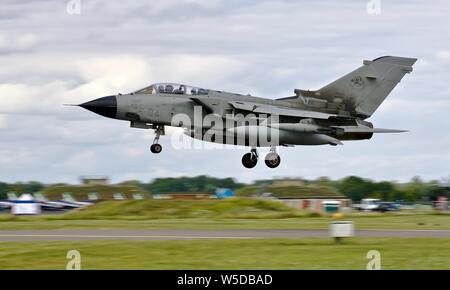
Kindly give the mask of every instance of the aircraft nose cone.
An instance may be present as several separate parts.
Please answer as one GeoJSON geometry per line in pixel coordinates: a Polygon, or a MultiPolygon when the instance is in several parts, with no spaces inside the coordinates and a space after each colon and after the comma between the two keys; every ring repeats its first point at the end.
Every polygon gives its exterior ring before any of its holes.
{"type": "Polygon", "coordinates": [[[84,103],[80,105],[79,106],[98,114],[107,117],[112,118],[116,118],[117,110],[117,101],[116,96],[112,95],[113,96],[108,96],[100,98],[84,103]]]}

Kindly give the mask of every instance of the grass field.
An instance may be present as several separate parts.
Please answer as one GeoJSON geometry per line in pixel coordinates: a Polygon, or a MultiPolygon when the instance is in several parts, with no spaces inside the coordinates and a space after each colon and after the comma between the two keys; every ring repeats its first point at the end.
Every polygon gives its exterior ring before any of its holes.
{"type": "Polygon", "coordinates": [[[366,255],[369,250],[378,250],[381,254],[381,269],[450,269],[450,239],[360,238],[355,238],[345,241],[344,244],[336,245],[329,239],[315,239],[264,239],[218,240],[168,241],[95,241],[71,242],[26,242],[2,243],[0,254],[0,269],[65,269],[67,261],[66,256],[68,251],[74,249],[81,252],[81,269],[361,269],[365,269],[368,262],[366,255]]]}
{"type": "MultiPolygon", "coordinates": [[[[17,217],[7,214],[0,215],[0,230],[29,229],[113,229],[118,228],[141,229],[290,229],[326,229],[333,219],[329,216],[320,216],[308,212],[295,210],[278,202],[254,199],[239,198],[227,200],[203,200],[197,201],[163,200],[128,201],[113,201],[103,202],[87,208],[64,214],[58,214],[27,217],[17,217]]],[[[355,222],[356,229],[450,229],[450,215],[425,212],[403,212],[401,213],[355,213],[344,218],[355,222]]]]}
{"type": "MultiPolygon", "coordinates": [[[[352,238],[339,245],[334,244],[332,240],[327,238],[310,238],[308,239],[230,239],[208,240],[122,241],[113,240],[68,242],[70,241],[0,242],[0,269],[66,269],[66,252],[73,249],[81,251],[83,269],[365,269],[368,261],[365,256],[369,250],[377,250],[381,252],[383,269],[450,269],[450,239],[416,238],[352,238]]],[[[87,208],[63,214],[17,217],[7,214],[0,215],[0,230],[35,229],[326,229],[332,217],[319,215],[293,209],[277,202],[255,199],[238,198],[227,200],[180,201],[172,200],[120,201],[103,202],[87,208]]],[[[356,229],[450,229],[450,215],[427,212],[403,212],[401,213],[356,213],[344,218],[355,222],[356,229]]]]}
{"type": "MultiPolygon", "coordinates": [[[[72,229],[121,229],[125,228],[130,229],[326,229],[333,218],[327,217],[304,217],[302,218],[272,219],[208,219],[204,218],[170,219],[134,220],[123,219],[101,220],[66,220],[52,219],[48,220],[44,219],[0,219],[0,230],[72,229]]],[[[354,221],[356,229],[439,229],[450,230],[450,219],[448,216],[428,215],[419,216],[411,215],[407,216],[366,217],[352,216],[345,219],[354,221]]]]}
{"type": "Polygon", "coordinates": [[[105,199],[113,199],[114,193],[121,193],[127,198],[132,198],[132,193],[140,193],[147,198],[151,195],[140,187],[132,185],[53,185],[45,188],[42,193],[50,200],[56,200],[60,199],[63,193],[71,193],[74,198],[78,200],[83,200],[87,199],[89,193],[93,193],[95,192],[98,196],[98,198],[105,199]]]}

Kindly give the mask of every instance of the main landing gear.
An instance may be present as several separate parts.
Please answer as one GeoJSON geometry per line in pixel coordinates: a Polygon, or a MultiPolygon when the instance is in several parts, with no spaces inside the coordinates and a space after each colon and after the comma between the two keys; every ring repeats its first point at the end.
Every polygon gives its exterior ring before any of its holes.
{"type": "MultiPolygon", "coordinates": [[[[252,148],[250,153],[246,153],[242,158],[242,163],[244,167],[248,168],[252,168],[256,166],[259,157],[256,148],[252,148]]],[[[266,155],[265,160],[265,164],[270,168],[274,168],[278,167],[281,161],[280,156],[276,153],[276,149],[275,147],[271,147],[270,152],[266,155]]]]}
{"type": "Polygon", "coordinates": [[[256,149],[254,148],[252,148],[250,153],[246,153],[242,158],[242,164],[247,168],[252,168],[256,166],[258,160],[258,156],[259,157],[256,149]]]}
{"type": "Polygon", "coordinates": [[[155,133],[156,135],[152,145],[151,145],[150,149],[152,153],[157,154],[161,152],[162,150],[162,146],[158,143],[159,141],[160,136],[165,134],[164,131],[164,126],[162,125],[157,125],[155,129],[155,133]]]}
{"type": "Polygon", "coordinates": [[[276,149],[275,147],[271,147],[270,152],[266,155],[265,160],[265,164],[270,168],[274,168],[278,167],[281,161],[280,156],[276,153],[276,149]]]}

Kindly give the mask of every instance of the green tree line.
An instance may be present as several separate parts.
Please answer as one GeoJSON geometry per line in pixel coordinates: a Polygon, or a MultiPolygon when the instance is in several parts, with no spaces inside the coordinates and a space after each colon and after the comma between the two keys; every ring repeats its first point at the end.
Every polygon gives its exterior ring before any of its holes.
{"type": "Polygon", "coordinates": [[[6,193],[8,192],[25,193],[31,193],[35,192],[40,191],[45,187],[45,185],[39,182],[35,181],[29,181],[31,182],[27,182],[23,183],[24,182],[10,183],[0,182],[0,199],[6,199],[6,193]]]}
{"type": "Polygon", "coordinates": [[[182,177],[160,178],[155,179],[148,183],[143,183],[139,181],[128,181],[123,184],[130,184],[139,186],[153,194],[157,194],[173,192],[197,192],[210,193],[214,192],[216,188],[221,187],[235,189],[237,189],[245,185],[245,184],[237,182],[234,178],[218,178],[201,175],[202,176],[190,177],[182,177]]]}
{"type": "MultiPolygon", "coordinates": [[[[376,181],[369,179],[356,176],[350,176],[337,180],[333,180],[326,177],[322,177],[314,180],[301,180],[307,185],[316,184],[322,186],[331,187],[355,201],[370,197],[393,201],[397,200],[412,201],[431,201],[435,200],[440,196],[446,196],[450,198],[450,187],[437,181],[423,181],[418,177],[414,177],[408,182],[402,183],[390,181],[376,181]]],[[[194,177],[181,177],[157,178],[148,182],[137,181],[135,180],[123,182],[121,184],[136,185],[153,194],[157,194],[173,192],[196,192],[213,193],[217,187],[221,187],[230,188],[235,190],[247,186],[263,186],[271,183],[273,181],[269,179],[255,181],[251,184],[246,184],[238,182],[233,178],[218,178],[202,175],[194,177]]],[[[6,193],[11,191],[19,193],[31,193],[43,190],[47,185],[35,181],[27,182],[10,183],[0,182],[0,199],[6,199],[6,193]]]]}

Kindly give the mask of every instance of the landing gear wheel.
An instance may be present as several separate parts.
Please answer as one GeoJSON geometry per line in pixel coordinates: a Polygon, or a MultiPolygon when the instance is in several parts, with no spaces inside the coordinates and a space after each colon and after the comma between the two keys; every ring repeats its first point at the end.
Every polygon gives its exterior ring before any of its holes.
{"type": "Polygon", "coordinates": [[[244,167],[248,168],[252,168],[256,166],[258,159],[256,155],[252,153],[246,153],[242,158],[242,163],[244,167]]]}
{"type": "Polygon", "coordinates": [[[271,152],[267,154],[265,158],[265,164],[270,168],[274,168],[278,167],[281,161],[280,157],[277,153],[273,152],[271,152]]]}
{"type": "Polygon", "coordinates": [[[157,144],[152,144],[150,148],[151,152],[157,154],[161,152],[162,150],[162,146],[160,144],[156,143],[157,144]]]}

